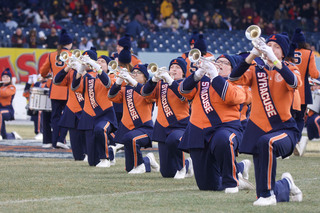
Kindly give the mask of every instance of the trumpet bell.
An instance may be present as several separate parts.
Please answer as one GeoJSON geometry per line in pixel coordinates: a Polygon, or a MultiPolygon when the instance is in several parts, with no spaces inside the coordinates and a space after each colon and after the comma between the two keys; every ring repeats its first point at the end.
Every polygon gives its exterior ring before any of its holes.
{"type": "Polygon", "coordinates": [[[113,60],[109,62],[108,65],[108,69],[111,71],[116,71],[116,70],[118,66],[118,65],[117,61],[113,60]]]}
{"type": "Polygon", "coordinates": [[[77,49],[75,49],[75,51],[74,49],[72,53],[76,58],[80,58],[81,54],[82,56],[81,50],[77,49]]]}
{"type": "Polygon", "coordinates": [[[188,57],[191,62],[196,62],[200,60],[201,56],[201,51],[199,49],[195,48],[191,50],[190,51],[188,57]]]}
{"type": "Polygon", "coordinates": [[[59,57],[60,60],[64,62],[68,60],[69,56],[67,52],[62,52],[59,57]]]}
{"type": "Polygon", "coordinates": [[[150,63],[147,68],[147,70],[149,70],[153,73],[157,72],[158,70],[158,65],[155,63],[150,63]]]}
{"type": "Polygon", "coordinates": [[[248,27],[245,32],[245,35],[248,40],[253,40],[260,37],[261,33],[261,28],[257,25],[252,25],[248,27]]]}

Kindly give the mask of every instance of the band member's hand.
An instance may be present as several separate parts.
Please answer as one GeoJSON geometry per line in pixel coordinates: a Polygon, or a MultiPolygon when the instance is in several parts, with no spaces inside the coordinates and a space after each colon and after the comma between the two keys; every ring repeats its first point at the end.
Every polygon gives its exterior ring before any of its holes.
{"type": "Polygon", "coordinates": [[[206,74],[211,80],[211,81],[216,77],[218,76],[218,72],[216,66],[212,63],[208,62],[204,62],[203,68],[206,70],[206,74]]]}
{"type": "Polygon", "coordinates": [[[116,82],[115,83],[120,86],[120,84],[121,86],[123,82],[123,78],[122,78],[118,76],[116,79],[116,82]]]}
{"type": "Polygon", "coordinates": [[[122,76],[128,83],[135,87],[137,86],[138,82],[133,78],[132,77],[128,72],[124,73],[123,72],[122,76]]]}
{"type": "Polygon", "coordinates": [[[161,72],[159,75],[159,77],[169,84],[169,86],[171,86],[174,80],[172,78],[169,74],[168,72],[161,72]]]}
{"type": "Polygon", "coordinates": [[[28,78],[28,84],[32,84],[33,82],[33,75],[29,75],[28,78]]]}
{"type": "Polygon", "coordinates": [[[280,62],[276,56],[275,55],[271,47],[266,45],[264,45],[260,47],[262,53],[266,55],[269,60],[275,65],[278,63],[280,63],[280,62]]]}
{"type": "Polygon", "coordinates": [[[157,72],[153,75],[152,80],[153,82],[157,82],[161,80],[160,75],[159,77],[159,72],[157,72]]]}
{"type": "Polygon", "coordinates": [[[197,69],[194,74],[194,80],[197,81],[201,80],[201,78],[205,75],[206,71],[204,68],[201,67],[197,69]]]}

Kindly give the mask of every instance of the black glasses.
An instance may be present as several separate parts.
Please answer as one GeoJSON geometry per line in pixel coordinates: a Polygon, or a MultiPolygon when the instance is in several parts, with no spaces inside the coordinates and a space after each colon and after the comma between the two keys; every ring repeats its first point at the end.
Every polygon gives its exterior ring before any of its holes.
{"type": "Polygon", "coordinates": [[[141,71],[132,71],[131,74],[134,75],[143,74],[141,71]]]}
{"type": "Polygon", "coordinates": [[[227,66],[231,66],[231,63],[226,61],[218,60],[214,62],[217,64],[222,64],[227,66]]]}

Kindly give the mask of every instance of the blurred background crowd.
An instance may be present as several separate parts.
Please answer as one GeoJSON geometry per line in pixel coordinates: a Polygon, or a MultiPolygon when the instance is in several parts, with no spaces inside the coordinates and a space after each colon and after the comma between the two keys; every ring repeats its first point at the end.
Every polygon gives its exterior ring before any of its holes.
{"type": "Polygon", "coordinates": [[[314,50],[320,49],[319,18],[320,0],[276,0],[272,1],[258,0],[208,0],[204,1],[186,0],[50,0],[0,0],[0,47],[49,48],[56,49],[59,31],[64,27],[75,37],[73,48],[78,48],[82,50],[90,49],[93,44],[99,50],[107,50],[113,53],[116,48],[117,40],[126,33],[132,35],[133,51],[149,51],[170,52],[185,51],[188,47],[188,39],[194,30],[203,33],[208,41],[208,49],[214,53],[224,52],[235,53],[250,43],[244,40],[244,31],[249,25],[256,24],[261,27],[263,34],[268,35],[279,32],[288,32],[290,36],[296,27],[300,27],[307,35],[308,41],[314,50]]]}

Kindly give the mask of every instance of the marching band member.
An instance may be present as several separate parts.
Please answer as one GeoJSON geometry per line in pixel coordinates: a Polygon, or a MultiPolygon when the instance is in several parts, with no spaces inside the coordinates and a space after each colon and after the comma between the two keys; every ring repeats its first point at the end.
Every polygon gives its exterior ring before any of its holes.
{"type": "Polygon", "coordinates": [[[189,52],[192,48],[193,50],[195,42],[198,38],[198,31],[194,31],[192,35],[189,40],[189,44],[190,50],[188,50],[188,51],[183,53],[181,56],[184,60],[187,60],[189,53],[189,52]]]}
{"type": "Polygon", "coordinates": [[[73,92],[71,88],[71,84],[77,73],[77,70],[82,73],[86,69],[85,65],[70,61],[68,62],[66,67],[62,69],[59,73],[57,73],[53,80],[53,83],[58,86],[68,86],[68,99],[64,110],[59,123],[59,126],[69,129],[70,140],[73,156],[75,160],[84,160],[86,155],[86,149],[85,132],[78,129],[78,125],[84,105],[84,98],[82,92],[73,92]]]}
{"type": "Polygon", "coordinates": [[[291,71],[288,67],[286,62],[280,62],[287,54],[289,50],[289,40],[287,36],[283,34],[274,34],[267,38],[267,44],[260,38],[253,40],[254,47],[251,52],[230,74],[229,79],[237,84],[250,86],[252,91],[252,106],[251,113],[243,139],[239,149],[240,153],[252,154],[255,168],[256,190],[258,199],[252,205],[259,206],[276,205],[276,202],[280,202],[289,201],[289,196],[291,201],[302,201],[302,192],[294,183],[290,173],[284,173],[279,181],[275,182],[276,174],[276,158],[280,156],[284,158],[292,154],[295,145],[298,140],[299,133],[296,123],[291,115],[290,110],[293,100],[294,91],[301,83],[299,72],[295,70],[291,71]],[[262,54],[266,59],[266,65],[252,64],[253,60],[262,54]]]}
{"type": "Polygon", "coordinates": [[[244,103],[246,99],[246,95],[243,89],[229,82],[221,76],[219,76],[216,66],[212,63],[204,60],[198,69],[181,83],[179,89],[181,95],[192,101],[191,110],[190,121],[179,145],[180,149],[189,151],[193,162],[194,173],[197,184],[200,190],[223,190],[227,193],[237,193],[239,184],[237,166],[235,154],[241,139],[240,104],[244,103]]]}
{"type": "Polygon", "coordinates": [[[163,177],[173,177],[176,179],[181,179],[193,176],[192,158],[184,159],[184,153],[178,149],[178,145],[188,123],[189,119],[189,112],[190,110],[188,101],[178,92],[178,85],[183,79],[186,72],[186,61],[181,57],[179,57],[170,61],[169,72],[165,70],[158,71],[153,78],[148,81],[143,87],[141,94],[150,100],[157,99],[158,112],[152,136],[152,140],[158,142],[158,146],[160,161],[160,172],[163,177]],[[159,77],[164,78],[160,81],[159,77]]]}
{"type": "Polygon", "coordinates": [[[1,76],[0,91],[0,120],[1,140],[4,139],[22,139],[20,135],[16,132],[14,131],[11,133],[7,133],[6,130],[5,121],[12,120],[14,120],[14,110],[12,104],[13,99],[16,92],[16,88],[12,83],[12,75],[9,68],[7,68],[2,72],[1,76]]]}
{"type": "Polygon", "coordinates": [[[301,111],[294,111],[293,116],[297,123],[298,128],[300,132],[299,142],[297,144],[293,153],[298,156],[302,156],[306,148],[307,143],[308,139],[304,136],[301,137],[302,131],[305,123],[304,119],[306,111],[307,104],[312,104],[312,97],[309,83],[308,79],[310,75],[313,78],[319,78],[319,72],[316,67],[315,58],[313,51],[308,48],[308,44],[306,43],[306,39],[303,33],[300,28],[297,28],[294,33],[292,39],[292,43],[296,45],[297,48],[294,51],[294,62],[299,69],[301,75],[302,85],[298,88],[300,96],[301,102],[301,111]]]}
{"type": "MultiPolygon", "coordinates": [[[[118,41],[117,48],[116,46],[117,52],[113,53],[112,52],[111,58],[115,60],[118,59],[120,52],[125,48],[123,47],[128,47],[129,51],[131,48],[131,39],[129,34],[125,34],[125,36],[121,37],[118,41]]],[[[141,60],[136,56],[137,55],[131,54],[131,62],[132,66],[134,66],[138,64],[141,64],[141,60]]]]}
{"type": "Polygon", "coordinates": [[[312,104],[308,104],[307,107],[306,123],[307,133],[309,140],[311,140],[315,138],[319,138],[320,136],[320,115],[319,117],[320,111],[320,86],[318,85],[312,85],[311,87],[313,102],[312,104]]]}
{"type": "Polygon", "coordinates": [[[113,80],[109,78],[107,74],[103,71],[101,67],[97,62],[97,54],[94,47],[88,50],[82,54],[82,61],[90,65],[92,68],[88,67],[85,75],[83,69],[78,69],[77,76],[73,78],[72,87],[72,91],[83,93],[84,95],[84,105],[77,128],[85,131],[88,160],[90,166],[102,167],[105,168],[115,164],[114,157],[115,152],[112,147],[109,147],[110,139],[110,134],[114,132],[117,128],[117,123],[113,107],[112,102],[107,100],[107,96],[109,89],[113,83],[113,80]]]}
{"type": "MultiPolygon", "coordinates": [[[[53,131],[52,134],[52,147],[57,148],[70,149],[65,143],[65,139],[68,129],[61,127],[59,127],[59,123],[61,116],[66,104],[68,96],[68,88],[65,86],[59,86],[52,84],[50,86],[50,97],[52,105],[51,123],[53,131]]],[[[65,51],[70,55],[72,54],[68,51],[72,48],[72,43],[73,41],[70,35],[66,31],[65,29],[62,29],[59,40],[59,45],[57,51],[50,53],[45,62],[40,69],[41,76],[45,78],[49,72],[52,73],[52,78],[54,78],[57,73],[62,69],[66,67],[66,63],[60,60],[60,54],[65,51]]]]}
{"type": "MultiPolygon", "coordinates": [[[[143,158],[140,148],[143,147],[152,147],[152,143],[151,139],[153,128],[153,123],[151,117],[153,103],[140,95],[137,91],[141,91],[141,84],[145,84],[149,76],[146,65],[138,64],[132,70],[131,75],[126,71],[121,71],[115,83],[110,90],[108,96],[111,101],[123,104],[123,116],[115,137],[115,142],[124,144],[125,150],[125,169],[130,174],[136,174],[154,171],[159,172],[159,166],[155,159],[153,153],[149,153],[143,158]],[[129,84],[125,87],[121,87],[124,78],[129,84]]],[[[124,48],[119,55],[119,63],[130,63],[131,59],[129,48],[124,48]]]]}
{"type": "Polygon", "coordinates": [[[25,85],[23,95],[27,100],[27,116],[28,114],[31,118],[31,122],[32,120],[34,124],[34,133],[36,134],[35,139],[38,140],[43,140],[43,136],[42,132],[43,128],[42,111],[35,110],[31,110],[29,107],[29,105],[31,90],[32,87],[41,87],[41,85],[37,84],[39,85],[35,86],[37,82],[37,75],[35,74],[28,76],[28,81],[25,85]]]}
{"type": "MultiPolygon", "coordinates": [[[[199,49],[202,57],[206,57],[210,58],[213,57],[213,54],[207,51],[207,46],[205,41],[204,38],[203,34],[199,34],[198,38],[194,44],[194,48],[199,49]]],[[[190,61],[188,57],[186,58],[187,66],[186,77],[190,76],[191,74],[195,72],[198,68],[196,63],[190,61]]],[[[189,57],[189,52],[188,55],[189,57]]]]}

